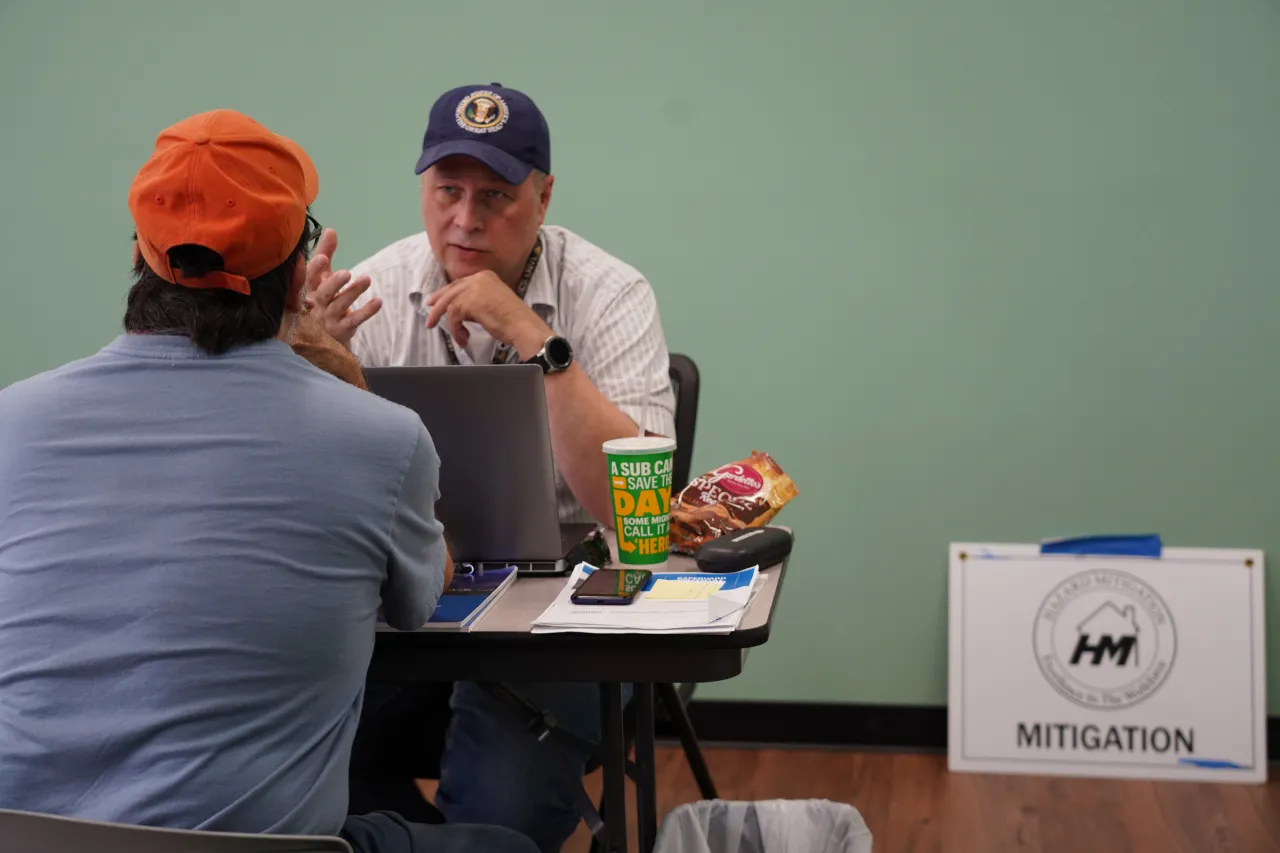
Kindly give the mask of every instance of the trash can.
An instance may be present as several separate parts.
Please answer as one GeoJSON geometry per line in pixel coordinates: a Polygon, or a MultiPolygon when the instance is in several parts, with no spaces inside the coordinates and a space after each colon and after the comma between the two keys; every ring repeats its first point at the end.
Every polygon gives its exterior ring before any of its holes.
{"type": "Polygon", "coordinates": [[[804,800],[776,800],[749,802],[703,801],[686,804],[671,811],[663,821],[655,847],[655,853],[872,853],[872,836],[861,816],[853,806],[819,799],[804,800]]]}

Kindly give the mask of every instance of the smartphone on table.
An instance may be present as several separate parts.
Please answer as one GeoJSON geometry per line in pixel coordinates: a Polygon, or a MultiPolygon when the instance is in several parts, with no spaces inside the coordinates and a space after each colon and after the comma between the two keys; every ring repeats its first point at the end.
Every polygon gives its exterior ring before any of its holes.
{"type": "Polygon", "coordinates": [[[598,605],[602,604],[623,605],[632,603],[638,594],[643,590],[651,575],[651,571],[647,569],[633,569],[600,568],[595,570],[571,593],[571,601],[575,604],[598,605]]]}

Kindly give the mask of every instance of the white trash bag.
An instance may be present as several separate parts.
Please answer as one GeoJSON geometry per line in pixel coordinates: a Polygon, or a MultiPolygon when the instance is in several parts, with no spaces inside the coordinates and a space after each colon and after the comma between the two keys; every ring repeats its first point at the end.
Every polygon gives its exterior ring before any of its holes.
{"type": "Polygon", "coordinates": [[[749,802],[703,801],[686,804],[671,811],[664,820],[656,842],[655,853],[872,853],[872,836],[861,816],[853,806],[824,800],[776,800],[749,802]]]}

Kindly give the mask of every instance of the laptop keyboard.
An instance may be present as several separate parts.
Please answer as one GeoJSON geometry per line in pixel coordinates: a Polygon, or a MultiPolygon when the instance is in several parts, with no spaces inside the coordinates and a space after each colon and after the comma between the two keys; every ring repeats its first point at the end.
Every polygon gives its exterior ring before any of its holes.
{"type": "Polygon", "coordinates": [[[516,561],[494,562],[456,561],[454,571],[468,567],[479,568],[483,570],[495,570],[515,565],[518,575],[552,575],[564,572],[564,561],[516,561]]]}

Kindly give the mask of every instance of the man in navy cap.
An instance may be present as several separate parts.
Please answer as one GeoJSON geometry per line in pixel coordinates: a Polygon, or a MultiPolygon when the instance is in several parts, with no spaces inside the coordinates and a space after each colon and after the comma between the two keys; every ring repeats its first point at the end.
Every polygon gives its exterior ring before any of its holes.
{"type": "MultiPolygon", "coordinates": [[[[326,265],[336,249],[336,237],[328,231],[319,246],[322,269],[311,281],[315,309],[330,335],[350,347],[363,366],[535,363],[542,366],[557,475],[558,508],[562,522],[595,520],[612,525],[612,509],[602,444],[609,439],[638,434],[674,436],[674,397],[668,377],[668,353],[652,288],[638,271],[566,228],[543,224],[553,191],[548,123],[527,94],[496,84],[464,86],[444,93],[432,108],[416,172],[420,177],[424,231],[397,241],[349,271],[331,271],[326,265]]],[[[535,741],[511,713],[474,684],[452,685],[452,708],[436,804],[451,822],[492,822],[520,829],[546,850],[557,850],[579,821],[574,798],[587,759],[551,739],[535,741]]],[[[364,795],[380,800],[360,805],[407,810],[417,795],[407,768],[400,779],[358,777],[387,772],[391,755],[379,756],[377,729],[394,729],[389,720],[427,721],[433,697],[420,689],[371,699],[353,763],[353,803],[364,795]]],[[[598,738],[598,690],[591,684],[526,684],[516,688],[539,707],[550,709],[561,725],[588,739],[598,738]]],[[[405,740],[386,737],[386,752],[405,752],[405,740]]]]}

